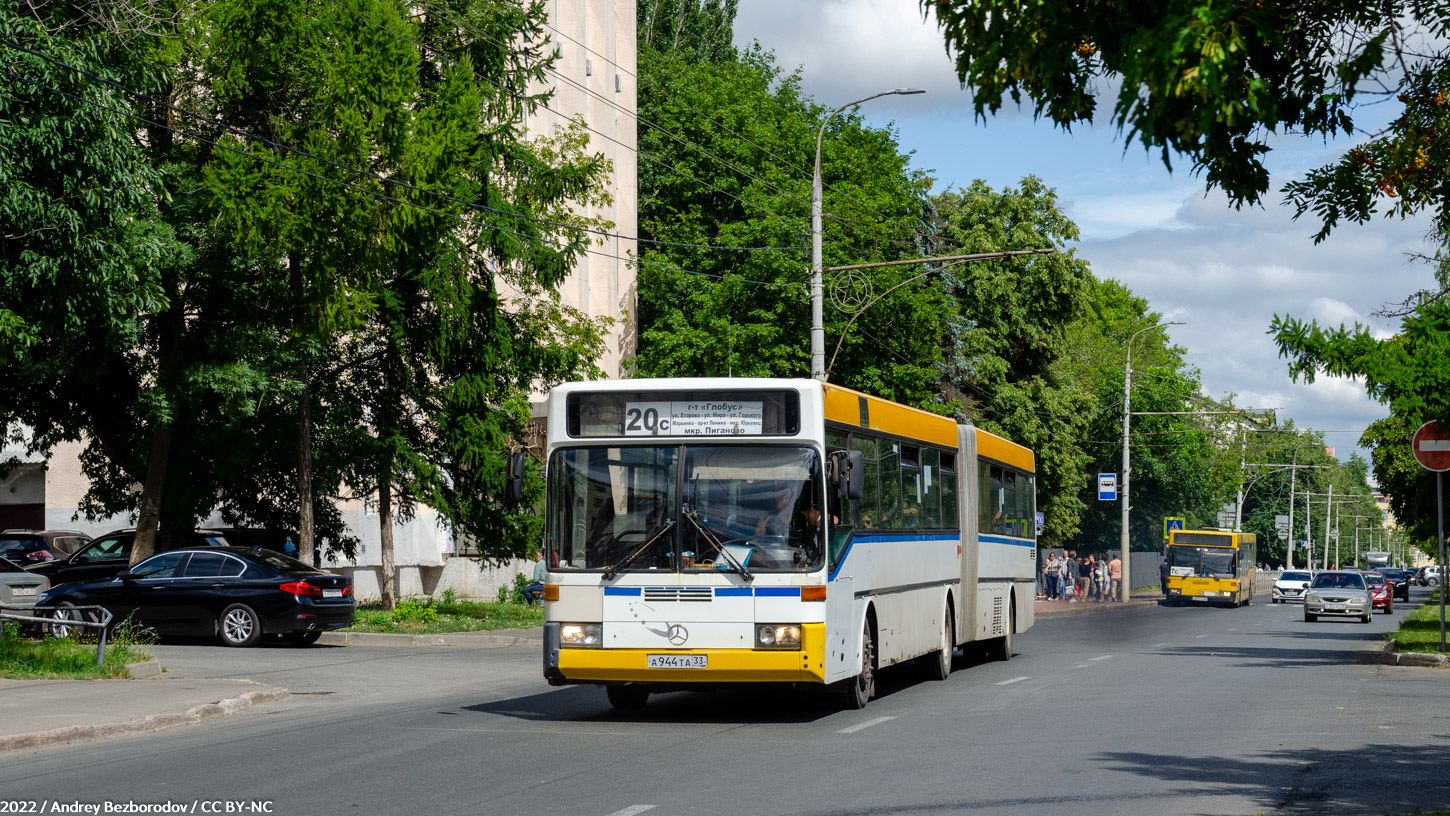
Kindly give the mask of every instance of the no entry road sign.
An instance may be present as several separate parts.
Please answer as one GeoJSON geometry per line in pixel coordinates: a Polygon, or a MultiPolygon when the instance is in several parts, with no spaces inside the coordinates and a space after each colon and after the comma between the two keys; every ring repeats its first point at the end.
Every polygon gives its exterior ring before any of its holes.
{"type": "Polygon", "coordinates": [[[1450,471],[1450,436],[1434,420],[1423,424],[1415,433],[1412,442],[1413,453],[1418,462],[1427,470],[1438,472],[1450,471]]]}

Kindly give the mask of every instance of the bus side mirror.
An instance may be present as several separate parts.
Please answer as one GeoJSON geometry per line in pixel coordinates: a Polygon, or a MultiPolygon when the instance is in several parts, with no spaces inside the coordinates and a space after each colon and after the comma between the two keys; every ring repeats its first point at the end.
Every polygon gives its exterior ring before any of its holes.
{"type": "Polygon", "coordinates": [[[860,451],[834,451],[830,458],[830,478],[837,490],[839,497],[845,502],[862,498],[864,483],[864,454],[860,451]]]}
{"type": "Polygon", "coordinates": [[[526,454],[522,452],[510,453],[506,466],[502,500],[505,506],[514,506],[522,502],[524,493],[524,485],[526,458],[526,454]]]}

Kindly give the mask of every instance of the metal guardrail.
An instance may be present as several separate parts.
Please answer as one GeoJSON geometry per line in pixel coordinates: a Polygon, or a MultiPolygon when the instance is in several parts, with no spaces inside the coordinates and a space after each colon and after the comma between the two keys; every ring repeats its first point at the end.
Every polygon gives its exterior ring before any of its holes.
{"type": "Polygon", "coordinates": [[[100,606],[93,605],[49,607],[42,608],[50,615],[37,615],[32,613],[38,611],[33,607],[19,607],[0,604],[0,621],[11,621],[37,624],[43,627],[49,627],[53,635],[57,626],[99,629],[97,648],[96,666],[103,665],[105,648],[108,631],[112,618],[110,611],[100,606]],[[16,610],[24,610],[33,614],[18,614],[16,610]],[[83,617],[90,614],[91,618],[83,617]]]}

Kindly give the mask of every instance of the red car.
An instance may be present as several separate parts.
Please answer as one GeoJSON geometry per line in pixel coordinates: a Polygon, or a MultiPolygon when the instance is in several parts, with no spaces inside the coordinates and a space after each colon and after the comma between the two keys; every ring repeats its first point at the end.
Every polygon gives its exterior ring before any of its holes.
{"type": "Polygon", "coordinates": [[[1393,612],[1393,587],[1382,574],[1370,572],[1363,575],[1371,594],[1373,609],[1383,609],[1387,614],[1393,612]]]}

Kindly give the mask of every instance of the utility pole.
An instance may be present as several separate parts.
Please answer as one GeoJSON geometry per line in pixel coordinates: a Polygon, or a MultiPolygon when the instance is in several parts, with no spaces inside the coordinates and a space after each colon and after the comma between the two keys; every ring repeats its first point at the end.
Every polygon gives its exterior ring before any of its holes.
{"type": "Polygon", "coordinates": [[[1329,536],[1331,520],[1331,512],[1333,504],[1333,485],[1331,481],[1328,495],[1325,514],[1324,561],[1327,569],[1329,561],[1328,557],[1329,553],[1329,536]]]}
{"type": "Polygon", "coordinates": [[[1129,601],[1131,591],[1130,552],[1130,503],[1129,496],[1130,472],[1129,433],[1131,412],[1131,360],[1132,344],[1141,333],[1173,325],[1185,325],[1178,321],[1172,321],[1141,329],[1130,336],[1125,361],[1125,375],[1122,430],[1123,442],[1122,447],[1121,504],[1120,557],[1120,602],[1129,601]]]}
{"type": "Polygon", "coordinates": [[[1297,473],[1297,448],[1293,455],[1293,464],[1291,464],[1291,491],[1289,499],[1289,540],[1286,549],[1286,569],[1293,569],[1293,554],[1295,547],[1295,534],[1293,521],[1295,500],[1294,492],[1297,473]]]}

